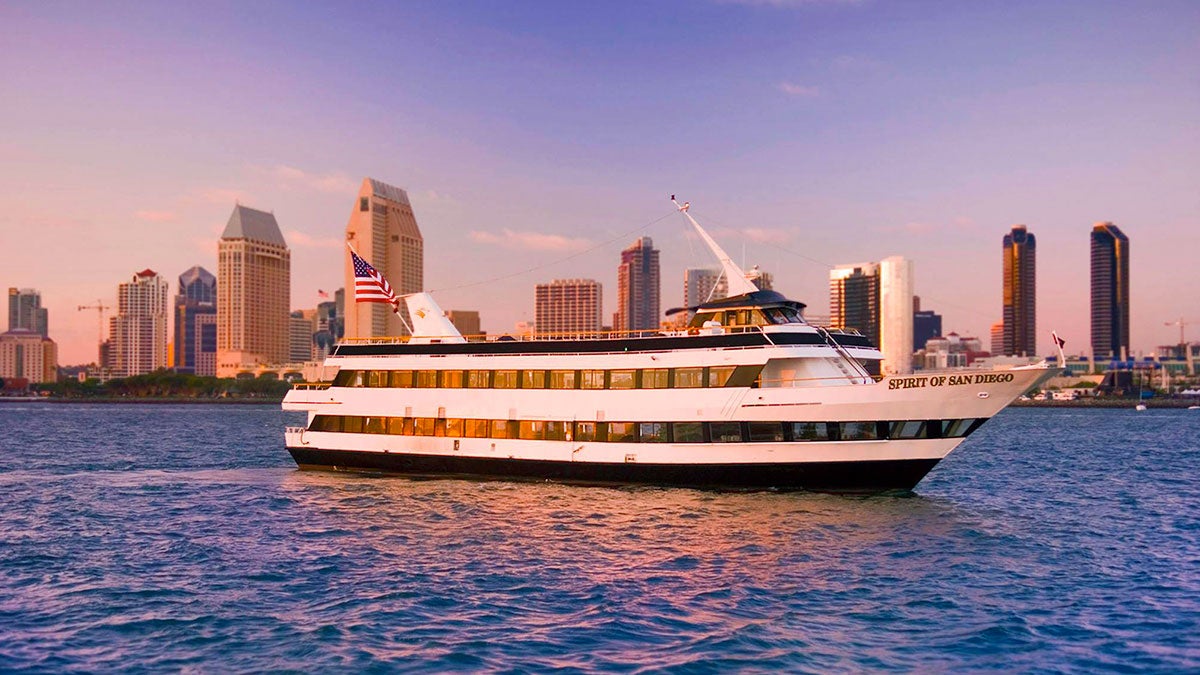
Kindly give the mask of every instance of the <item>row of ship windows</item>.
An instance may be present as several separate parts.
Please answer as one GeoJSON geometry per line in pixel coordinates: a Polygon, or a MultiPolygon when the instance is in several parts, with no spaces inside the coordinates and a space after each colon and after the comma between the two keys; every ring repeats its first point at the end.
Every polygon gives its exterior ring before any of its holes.
{"type": "Polygon", "coordinates": [[[333,386],[348,387],[521,389],[641,389],[758,386],[762,365],[734,366],[648,369],[584,370],[341,370],[334,379],[333,386]]]}
{"type": "Polygon", "coordinates": [[[575,422],[528,420],[501,420],[415,417],[379,417],[328,415],[316,415],[308,429],[313,431],[443,437],[606,442],[659,442],[692,443],[821,441],[853,441],[899,439],[954,438],[967,436],[981,425],[985,419],[836,422],[575,422]]]}

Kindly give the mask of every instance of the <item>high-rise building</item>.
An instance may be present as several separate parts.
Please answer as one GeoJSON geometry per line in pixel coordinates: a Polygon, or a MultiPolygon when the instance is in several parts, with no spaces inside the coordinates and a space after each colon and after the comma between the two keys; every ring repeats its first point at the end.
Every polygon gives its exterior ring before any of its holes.
{"type": "Polygon", "coordinates": [[[1091,234],[1091,345],[1094,359],[1125,360],[1128,356],[1130,344],[1129,238],[1115,224],[1108,222],[1099,222],[1094,225],[1091,234]]]}
{"type": "Polygon", "coordinates": [[[836,266],[830,273],[830,326],[839,329],[857,329],[882,351],[884,358],[880,365],[883,374],[901,374],[911,372],[913,348],[913,285],[912,262],[894,255],[877,263],[860,263],[836,266]]]}
{"type": "Polygon", "coordinates": [[[703,303],[727,297],[728,285],[720,267],[710,268],[689,268],[685,269],[683,307],[693,307],[703,303]]]}
{"type": "Polygon", "coordinates": [[[179,276],[178,291],[174,301],[173,366],[177,371],[204,376],[215,376],[217,344],[216,324],[217,278],[201,266],[194,266],[179,276]]]}
{"type": "Polygon", "coordinates": [[[1034,235],[1028,232],[1025,225],[1014,225],[1010,233],[1003,235],[1003,292],[1004,356],[1036,356],[1036,240],[1034,235]]]}
{"type": "MultiPolygon", "coordinates": [[[[387,280],[397,296],[423,291],[423,239],[405,190],[365,177],[348,222],[345,236],[350,245],[387,280]]],[[[346,338],[393,336],[406,335],[405,322],[409,322],[406,303],[400,303],[403,322],[388,303],[370,302],[356,303],[352,295],[343,315],[346,338]]],[[[353,265],[347,252],[345,268],[345,288],[352,294],[355,287],[353,265]]]]}
{"type": "Polygon", "coordinates": [[[293,363],[301,363],[313,360],[314,356],[314,339],[316,324],[317,309],[297,310],[291,312],[289,320],[289,353],[288,362],[293,363]]]}
{"type": "Polygon", "coordinates": [[[913,347],[918,348],[926,343],[929,339],[942,336],[942,316],[931,310],[916,310],[913,314],[913,347]]]}
{"type": "Polygon", "coordinates": [[[0,335],[0,379],[23,379],[30,383],[50,383],[57,381],[57,347],[54,341],[32,330],[24,328],[14,328],[0,335]]]}
{"type": "Polygon", "coordinates": [[[314,344],[313,359],[321,361],[328,356],[336,342],[342,338],[344,333],[341,311],[344,294],[344,289],[339,289],[334,293],[335,300],[319,303],[316,310],[315,331],[312,338],[314,344]]]}
{"type": "Polygon", "coordinates": [[[482,335],[481,323],[479,312],[474,310],[446,310],[445,314],[447,318],[463,336],[478,336],[482,335]]]}
{"type": "Polygon", "coordinates": [[[48,310],[41,306],[41,296],[39,291],[31,288],[8,288],[8,330],[24,329],[32,331],[44,337],[48,337],[48,310]]]}
{"type": "Polygon", "coordinates": [[[542,284],[537,284],[535,292],[535,313],[534,330],[539,333],[575,333],[598,332],[602,327],[602,285],[593,279],[560,279],[542,284]]]}
{"type": "Polygon", "coordinates": [[[1004,345],[1004,322],[993,323],[990,329],[990,345],[991,355],[996,356],[1003,355],[1004,345]]]}
{"type": "MultiPolygon", "coordinates": [[[[618,303],[616,324],[613,328],[618,331],[657,330],[660,325],[660,276],[659,251],[654,248],[651,237],[641,237],[621,252],[621,262],[618,268],[618,303]]],[[[543,330],[539,320],[539,330],[543,330]]]]}
{"type": "Polygon", "coordinates": [[[232,377],[245,368],[261,364],[280,364],[288,362],[290,353],[290,252],[273,214],[239,205],[234,210],[220,239],[218,250],[217,319],[217,374],[221,377],[232,377]]]}
{"type": "Polygon", "coordinates": [[[152,270],[146,269],[135,274],[130,281],[119,284],[117,314],[109,319],[109,330],[111,372],[116,377],[129,377],[143,374],[167,367],[168,282],[152,270]]]}

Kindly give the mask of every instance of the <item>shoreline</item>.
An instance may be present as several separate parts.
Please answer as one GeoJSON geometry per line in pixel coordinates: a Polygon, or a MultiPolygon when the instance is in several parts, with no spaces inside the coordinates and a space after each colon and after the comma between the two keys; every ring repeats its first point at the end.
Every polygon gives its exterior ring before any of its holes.
{"type": "Polygon", "coordinates": [[[157,397],[111,397],[77,398],[33,397],[0,397],[0,404],[11,403],[84,404],[207,404],[230,405],[281,405],[283,398],[179,398],[157,397]]]}
{"type": "MultiPolygon", "coordinates": [[[[1033,408],[1084,408],[1133,409],[1138,403],[1138,399],[1112,398],[1098,398],[1096,399],[1080,399],[1072,401],[1058,401],[1054,400],[1040,401],[1014,401],[1008,407],[1033,408]]],[[[1200,400],[1154,398],[1141,401],[1150,409],[1186,409],[1191,406],[1200,405],[1200,400]]]]}

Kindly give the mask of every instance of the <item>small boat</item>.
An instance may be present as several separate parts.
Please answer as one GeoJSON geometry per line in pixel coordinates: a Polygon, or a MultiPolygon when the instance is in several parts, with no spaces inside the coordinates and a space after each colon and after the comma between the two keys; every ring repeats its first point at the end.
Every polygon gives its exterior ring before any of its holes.
{"type": "Polygon", "coordinates": [[[1143,411],[1147,410],[1147,406],[1143,403],[1139,402],[1135,407],[1136,412],[1137,411],[1143,411]]]}

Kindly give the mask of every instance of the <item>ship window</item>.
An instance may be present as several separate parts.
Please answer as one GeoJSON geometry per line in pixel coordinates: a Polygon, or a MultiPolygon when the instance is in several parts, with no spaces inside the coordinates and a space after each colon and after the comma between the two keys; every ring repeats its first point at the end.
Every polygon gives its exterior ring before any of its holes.
{"type": "Polygon", "coordinates": [[[550,388],[555,389],[576,389],[576,371],[572,370],[552,370],[550,373],[550,388]]]}
{"type": "Polygon", "coordinates": [[[680,388],[698,388],[703,387],[703,368],[679,368],[675,369],[674,378],[675,387],[680,388]]]}
{"type": "Polygon", "coordinates": [[[759,310],[749,310],[748,324],[756,326],[768,325],[771,321],[759,310]]]}
{"type": "Polygon", "coordinates": [[[332,386],[347,387],[352,386],[356,386],[357,375],[359,371],[349,370],[340,370],[335,377],[332,386]]]}
{"type": "Polygon", "coordinates": [[[388,383],[388,371],[379,371],[369,371],[369,377],[368,386],[373,387],[386,387],[388,383]]]}
{"type": "Polygon", "coordinates": [[[416,384],[418,388],[437,388],[437,371],[433,370],[422,370],[420,371],[416,371],[416,384]]]}
{"type": "Polygon", "coordinates": [[[390,386],[394,388],[409,388],[413,386],[413,372],[409,370],[390,371],[390,386]]]}
{"type": "Polygon", "coordinates": [[[468,388],[490,388],[491,371],[485,370],[469,370],[467,384],[468,388]]]}
{"type": "Polygon", "coordinates": [[[757,387],[761,384],[759,379],[764,365],[749,365],[747,366],[737,366],[731,375],[727,377],[724,386],[733,387],[757,387]]]}
{"type": "Polygon", "coordinates": [[[708,369],[708,387],[722,387],[726,385],[734,371],[734,366],[725,366],[721,367],[712,367],[708,369]]]}
{"type": "Polygon", "coordinates": [[[899,421],[891,423],[890,438],[895,439],[913,439],[926,437],[925,430],[925,422],[912,420],[913,421],[899,421]]]}
{"type": "Polygon", "coordinates": [[[631,389],[635,387],[635,370],[614,370],[610,372],[610,381],[609,388],[614,389],[631,389]]]}
{"type": "Polygon", "coordinates": [[[704,442],[703,423],[695,422],[685,422],[681,423],[673,423],[672,428],[673,438],[676,443],[699,443],[704,442]]]}
{"type": "Polygon", "coordinates": [[[414,435],[419,436],[433,436],[435,429],[435,420],[432,418],[414,418],[414,435]]]}
{"type": "Polygon", "coordinates": [[[634,423],[622,422],[607,422],[608,430],[608,442],[636,442],[636,426],[634,423]]]}
{"type": "Polygon", "coordinates": [[[414,418],[410,417],[405,417],[404,420],[403,430],[403,434],[410,436],[415,434],[415,423],[414,418]]]}
{"type": "Polygon", "coordinates": [[[860,440],[877,440],[878,436],[877,427],[875,422],[842,422],[841,439],[849,441],[860,440]]]}
{"type": "Polygon", "coordinates": [[[749,422],[748,426],[749,434],[749,440],[756,442],[780,442],[784,440],[783,429],[782,425],[777,422],[749,422]]]}
{"type": "Polygon", "coordinates": [[[527,420],[519,421],[519,427],[518,438],[525,440],[544,440],[546,435],[546,423],[542,421],[527,420]]]}
{"type": "Polygon", "coordinates": [[[840,427],[840,423],[836,422],[827,422],[825,425],[829,441],[837,441],[841,440],[840,427]]]}
{"type": "Polygon", "coordinates": [[[738,422],[714,422],[710,424],[710,435],[712,442],[742,442],[741,424],[738,422]]]}
{"type": "Polygon", "coordinates": [[[363,425],[363,418],[356,416],[343,416],[343,431],[350,433],[361,433],[363,425]]]}
{"type": "Polygon", "coordinates": [[[493,387],[499,389],[513,389],[517,388],[518,376],[518,371],[514,370],[500,370],[494,372],[494,382],[493,387]]]}
{"type": "Polygon", "coordinates": [[[310,426],[310,430],[317,431],[338,432],[342,431],[342,417],[333,415],[317,415],[310,426]]]}
{"type": "Polygon", "coordinates": [[[955,438],[965,436],[970,428],[973,419],[958,419],[956,420],[944,420],[942,423],[942,437],[947,438],[955,438]]]}
{"type": "Polygon", "coordinates": [[[545,371],[541,370],[526,370],[522,372],[522,380],[521,387],[525,389],[541,389],[545,388],[545,371]]]}
{"type": "Polygon", "coordinates": [[[581,389],[604,389],[605,371],[601,370],[581,370],[581,389]]]}
{"type": "Polygon", "coordinates": [[[381,417],[365,417],[363,425],[363,432],[368,433],[381,434],[385,433],[385,418],[381,417]]]}
{"type": "Polygon", "coordinates": [[[440,387],[445,388],[462,388],[464,380],[463,371],[459,370],[445,370],[439,372],[440,387]]]}
{"type": "Polygon", "coordinates": [[[504,439],[509,438],[509,428],[512,424],[507,420],[491,420],[491,438],[504,439]]]}
{"type": "Polygon", "coordinates": [[[574,440],[579,441],[593,441],[604,440],[598,434],[597,423],[593,422],[576,422],[575,427],[574,440]]]}
{"type": "Polygon", "coordinates": [[[391,435],[404,435],[404,424],[405,418],[401,417],[389,417],[387,420],[387,433],[391,435]]]}
{"type": "Polygon", "coordinates": [[[435,418],[434,427],[434,436],[439,437],[446,437],[447,420],[443,418],[435,418]]]}
{"type": "Polygon", "coordinates": [[[481,420],[469,419],[464,421],[464,436],[472,438],[485,438],[489,435],[488,420],[481,420]]]}
{"type": "Polygon", "coordinates": [[[647,369],[642,371],[642,387],[649,389],[666,388],[669,386],[668,369],[647,369]]]}
{"type": "Polygon", "coordinates": [[[828,440],[826,424],[818,422],[793,422],[791,425],[792,439],[795,441],[821,441],[828,440]]]}
{"type": "Polygon", "coordinates": [[[566,440],[566,427],[568,423],[555,421],[553,422],[545,422],[545,440],[566,440]]]}
{"type": "Polygon", "coordinates": [[[446,420],[446,428],[445,435],[449,437],[459,438],[464,436],[464,422],[462,419],[452,418],[446,420]]]}
{"type": "Polygon", "coordinates": [[[697,313],[693,318],[690,325],[699,327],[703,326],[704,322],[713,320],[714,314],[713,312],[705,312],[701,313],[697,313]]]}
{"type": "Polygon", "coordinates": [[[668,442],[668,427],[667,423],[653,422],[643,422],[639,424],[639,437],[641,442],[668,442]]]}

